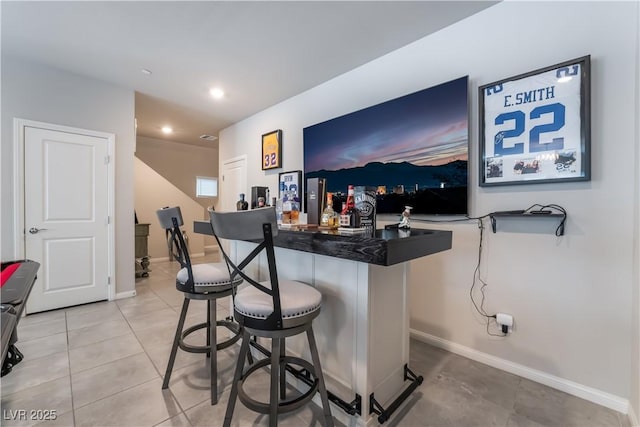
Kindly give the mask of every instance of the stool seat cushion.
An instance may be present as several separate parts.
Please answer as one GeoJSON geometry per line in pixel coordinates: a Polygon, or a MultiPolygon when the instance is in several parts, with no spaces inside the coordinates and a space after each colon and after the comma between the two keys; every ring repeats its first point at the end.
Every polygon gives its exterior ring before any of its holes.
{"type": "MultiPolygon", "coordinates": [[[[192,271],[194,279],[194,287],[196,292],[211,292],[220,291],[229,288],[231,284],[230,277],[226,264],[222,263],[205,263],[201,264],[196,264],[192,265],[192,271]]],[[[177,273],[176,280],[184,285],[188,279],[188,272],[187,268],[183,268],[177,273]]],[[[237,275],[233,283],[234,285],[239,283],[243,280],[237,275]]]]}
{"type": "MultiPolygon", "coordinates": [[[[320,309],[322,296],[320,292],[311,286],[302,282],[288,280],[278,281],[279,285],[281,304],[281,310],[283,319],[288,319],[302,316],[320,309]]],[[[266,319],[273,311],[273,302],[272,297],[253,286],[246,286],[245,288],[238,290],[234,302],[235,310],[242,315],[259,319],[266,319]]],[[[259,284],[271,289],[270,281],[266,281],[259,284]]]]}

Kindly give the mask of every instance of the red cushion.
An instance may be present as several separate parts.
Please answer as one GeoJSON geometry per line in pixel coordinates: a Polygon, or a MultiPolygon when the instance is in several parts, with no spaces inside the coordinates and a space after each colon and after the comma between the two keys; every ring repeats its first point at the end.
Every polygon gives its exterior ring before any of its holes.
{"type": "Polygon", "coordinates": [[[4,286],[5,283],[19,267],[21,263],[13,263],[15,264],[10,264],[10,265],[0,272],[0,287],[4,286]]]}

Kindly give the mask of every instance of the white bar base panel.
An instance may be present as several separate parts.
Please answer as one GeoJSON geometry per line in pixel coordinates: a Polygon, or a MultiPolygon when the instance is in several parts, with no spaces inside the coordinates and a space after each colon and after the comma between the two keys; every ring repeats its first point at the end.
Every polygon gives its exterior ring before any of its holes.
{"type": "Polygon", "coordinates": [[[621,413],[629,415],[629,419],[633,415],[628,400],[618,396],[534,369],[500,358],[473,349],[411,328],[411,337],[426,343],[443,349],[470,359],[542,384],[611,409],[621,413]]]}
{"type": "MultiPolygon", "coordinates": [[[[389,266],[381,266],[276,247],[275,251],[278,265],[278,279],[299,280],[310,284],[320,291],[323,297],[321,314],[312,322],[323,371],[328,390],[347,403],[352,402],[358,394],[361,399],[361,415],[351,416],[332,403],[332,415],[346,426],[369,426],[378,424],[376,414],[370,414],[370,395],[374,393],[375,400],[385,408],[398,397],[411,381],[404,381],[404,366],[409,363],[409,322],[407,298],[407,276],[409,264],[405,262],[389,266]]],[[[310,361],[309,349],[305,334],[286,339],[287,353],[299,355],[310,361]]],[[[255,245],[247,242],[231,242],[231,257],[236,260],[244,258],[255,245]]],[[[268,276],[265,257],[261,257],[258,262],[251,263],[245,270],[251,275],[252,269],[257,269],[264,281],[268,276]]],[[[288,375],[291,384],[301,389],[307,386],[288,375]]],[[[393,415],[385,425],[393,421],[393,415]]]]}

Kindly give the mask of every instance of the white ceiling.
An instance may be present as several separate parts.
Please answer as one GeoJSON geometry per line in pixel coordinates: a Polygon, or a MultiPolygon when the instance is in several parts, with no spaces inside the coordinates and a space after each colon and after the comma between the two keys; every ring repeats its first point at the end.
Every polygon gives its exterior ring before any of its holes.
{"type": "Polygon", "coordinates": [[[280,1],[215,1],[67,2],[49,1],[41,2],[1,1],[2,55],[13,55],[136,90],[136,115],[138,123],[138,135],[175,140],[184,143],[212,145],[197,138],[202,134],[217,135],[220,130],[255,113],[434,32],[496,3],[492,1],[280,1]],[[209,94],[209,87],[220,86],[227,92],[222,100],[216,101],[209,94]],[[159,130],[167,123],[177,131],[167,138],[159,130]],[[148,77],[140,71],[145,67],[154,73],[148,77]]]}

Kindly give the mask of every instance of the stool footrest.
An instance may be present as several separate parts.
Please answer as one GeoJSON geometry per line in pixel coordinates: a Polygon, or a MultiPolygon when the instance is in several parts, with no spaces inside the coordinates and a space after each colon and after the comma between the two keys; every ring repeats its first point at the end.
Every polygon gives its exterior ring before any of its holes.
{"type": "MultiPolygon", "coordinates": [[[[270,408],[269,403],[261,402],[253,399],[246,394],[243,389],[244,381],[253,373],[257,370],[271,364],[270,359],[263,359],[252,364],[242,376],[241,380],[238,383],[238,396],[241,402],[248,408],[256,412],[270,414],[270,408]]],[[[304,393],[292,399],[279,402],[278,407],[278,413],[284,413],[296,410],[303,406],[311,400],[317,391],[318,387],[318,379],[314,378],[312,387],[304,393]]],[[[303,359],[291,356],[286,356],[280,359],[286,363],[301,366],[307,371],[313,373],[315,368],[310,363],[303,359]]]]}
{"type": "MultiPolygon", "coordinates": [[[[356,415],[362,415],[362,399],[360,395],[356,393],[353,401],[347,402],[342,399],[327,389],[328,399],[346,413],[353,416],[356,415]]],[[[310,386],[312,385],[309,378],[309,374],[303,369],[298,370],[289,365],[286,365],[286,370],[299,380],[310,386]]],[[[272,353],[259,343],[256,340],[255,335],[250,342],[250,345],[269,358],[272,353]]]]}
{"type": "MultiPolygon", "coordinates": [[[[210,353],[210,346],[206,345],[200,346],[188,344],[185,341],[187,336],[196,331],[207,327],[207,322],[203,322],[192,326],[184,330],[182,333],[178,344],[181,349],[187,352],[194,353],[210,353]]],[[[216,320],[216,326],[224,326],[235,334],[230,338],[216,344],[216,349],[221,350],[231,346],[241,338],[240,327],[237,323],[227,320],[216,320]]]]}
{"type": "Polygon", "coordinates": [[[423,376],[418,376],[411,371],[405,363],[404,368],[404,381],[410,380],[411,382],[409,386],[385,409],[375,398],[372,392],[370,396],[370,413],[373,414],[378,415],[378,421],[381,425],[388,420],[391,416],[399,407],[415,390],[418,386],[422,384],[423,380],[423,376]]]}

